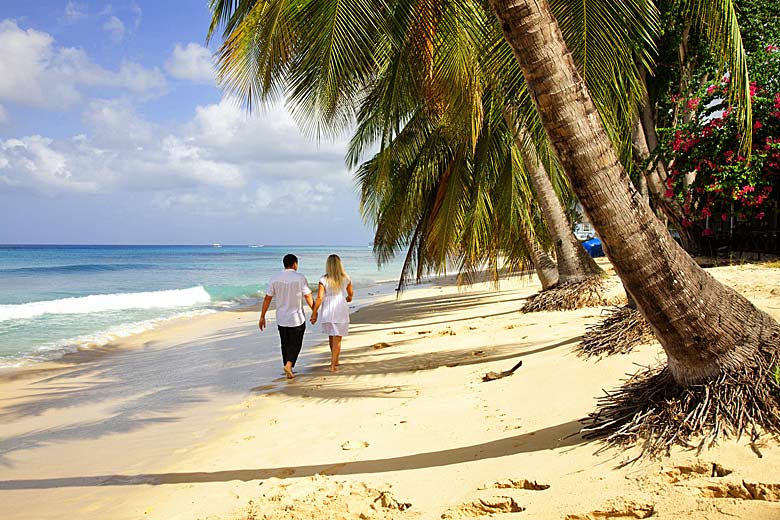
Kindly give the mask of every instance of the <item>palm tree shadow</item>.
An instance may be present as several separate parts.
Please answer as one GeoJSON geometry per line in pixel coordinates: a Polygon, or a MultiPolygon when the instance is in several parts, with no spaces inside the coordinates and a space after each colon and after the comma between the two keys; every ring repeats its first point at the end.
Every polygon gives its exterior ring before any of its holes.
{"type": "Polygon", "coordinates": [[[23,479],[0,481],[0,490],[46,489],[76,487],[150,485],[224,482],[236,480],[245,481],[264,480],[270,478],[308,477],[317,474],[340,475],[373,474],[448,466],[480,460],[486,460],[520,454],[574,446],[586,443],[579,433],[581,425],[577,420],[567,422],[527,433],[468,446],[388,458],[312,465],[269,468],[242,469],[207,472],[189,472],[123,475],[103,475],[38,479],[23,479]]]}

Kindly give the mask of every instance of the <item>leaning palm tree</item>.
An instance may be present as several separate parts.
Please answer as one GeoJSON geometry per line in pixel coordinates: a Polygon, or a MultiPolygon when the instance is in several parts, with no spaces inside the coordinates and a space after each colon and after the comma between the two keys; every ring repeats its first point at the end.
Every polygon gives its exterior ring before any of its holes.
{"type": "Polygon", "coordinates": [[[579,199],[601,237],[608,256],[624,284],[651,325],[667,355],[667,366],[636,377],[621,390],[604,398],[601,408],[593,415],[588,434],[607,435],[615,442],[634,441],[639,435],[646,437],[649,452],[662,452],[675,440],[683,442],[695,434],[714,439],[725,430],[757,437],[760,428],[780,432],[780,388],[773,376],[779,360],[780,324],[730,288],[723,286],[697,265],[672,238],[631,184],[607,134],[588,90],[569,53],[559,27],[545,0],[491,0],[491,5],[520,66],[548,134],[579,199]]]}
{"type": "MultiPolygon", "coordinates": [[[[324,131],[342,128],[353,114],[362,114],[365,106],[379,103],[379,116],[367,118],[377,123],[358,133],[377,139],[381,149],[410,114],[409,95],[422,92],[431,105],[442,105],[442,92],[453,92],[467,100],[474,97],[476,67],[462,67],[469,60],[457,61],[436,60],[443,49],[459,48],[461,52],[449,54],[461,58],[481,47],[498,49],[497,55],[505,57],[501,65],[512,64],[511,74],[492,75],[502,79],[502,85],[510,85],[515,98],[530,106],[530,99],[518,92],[520,73],[498,31],[491,23],[485,23],[485,12],[477,2],[450,3],[427,0],[392,2],[349,2],[336,4],[325,2],[225,2],[215,0],[212,4],[214,15],[212,31],[222,22],[225,26],[225,42],[220,52],[221,76],[227,88],[239,94],[250,106],[282,94],[286,87],[288,102],[305,127],[318,136],[324,131]],[[377,84],[378,98],[364,95],[365,86],[377,84]],[[484,43],[473,44],[475,39],[486,38],[484,43]],[[387,76],[391,81],[382,83],[387,76]]],[[[577,284],[598,276],[599,270],[574,238],[565,216],[546,176],[535,176],[535,191],[543,203],[543,210],[555,247],[560,276],[557,296],[547,299],[561,307],[583,299],[570,297],[577,291],[577,284]]],[[[637,91],[632,72],[617,74],[603,64],[592,68],[608,126],[616,140],[621,133],[618,114],[626,111],[637,91]],[[615,77],[621,77],[621,84],[613,86],[615,77]]],[[[625,51],[626,45],[614,45],[620,38],[602,39],[597,56],[613,57],[609,65],[634,63],[616,58],[613,49],[625,51]]],[[[579,4],[560,2],[562,11],[570,13],[573,34],[582,27],[575,22],[586,17],[576,12],[579,4]]],[[[460,120],[465,128],[472,129],[472,142],[480,125],[480,111],[464,111],[470,120],[460,120]]],[[[640,7],[628,18],[640,20],[645,15],[640,7]]],[[[526,171],[539,173],[538,164],[530,164],[526,171]]],[[[634,35],[626,30],[623,39],[634,35]]],[[[584,283],[589,292],[593,284],[584,283]]]]}

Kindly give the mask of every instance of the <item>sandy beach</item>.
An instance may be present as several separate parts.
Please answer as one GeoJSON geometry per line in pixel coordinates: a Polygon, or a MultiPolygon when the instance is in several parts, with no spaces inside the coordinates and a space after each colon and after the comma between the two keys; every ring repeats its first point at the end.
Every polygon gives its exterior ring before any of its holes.
{"type": "MultiPolygon", "coordinates": [[[[601,307],[567,312],[520,314],[522,300],[540,289],[535,279],[519,277],[503,281],[498,289],[488,282],[461,289],[449,278],[409,289],[400,300],[388,293],[352,314],[351,335],[344,340],[341,373],[329,374],[327,341],[316,328],[308,332],[296,379],[283,379],[274,326],[262,335],[256,328],[257,312],[224,312],[178,321],[107,347],[80,352],[58,361],[0,373],[0,519],[85,519],[226,520],[272,518],[473,518],[482,516],[565,519],[642,518],[677,519],[780,519],[780,443],[763,436],[755,454],[746,439],[731,439],[701,453],[677,448],[668,457],[617,467],[636,453],[614,450],[579,436],[580,420],[594,409],[595,398],[641,368],[664,359],[658,344],[643,345],[629,354],[597,360],[582,359],[573,352],[587,326],[599,320],[601,307]],[[512,377],[482,382],[486,372],[507,370],[521,360],[523,364],[512,377]]],[[[757,306],[780,320],[780,269],[756,265],[710,268],[712,275],[745,295],[757,306]]]]}

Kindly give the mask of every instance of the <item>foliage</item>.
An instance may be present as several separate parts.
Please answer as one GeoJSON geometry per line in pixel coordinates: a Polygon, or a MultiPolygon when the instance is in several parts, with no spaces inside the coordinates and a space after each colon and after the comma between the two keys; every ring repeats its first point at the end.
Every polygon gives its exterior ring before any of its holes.
{"type": "Polygon", "coordinates": [[[770,45],[760,56],[755,56],[755,77],[765,80],[767,85],[751,85],[751,100],[754,116],[752,131],[752,155],[748,157],[740,151],[741,133],[733,109],[727,102],[730,85],[728,76],[705,85],[690,99],[672,95],[670,101],[676,104],[677,110],[688,115],[680,124],[661,132],[664,139],[659,151],[669,166],[666,197],[675,197],[682,203],[685,213],[684,225],[703,224],[703,235],[711,234],[712,223],[708,219],[729,221],[733,218],[763,220],[767,214],[777,208],[777,194],[780,189],[780,88],[775,77],[780,69],[780,49],[770,45]],[[767,73],[774,70],[774,75],[767,73]]]}

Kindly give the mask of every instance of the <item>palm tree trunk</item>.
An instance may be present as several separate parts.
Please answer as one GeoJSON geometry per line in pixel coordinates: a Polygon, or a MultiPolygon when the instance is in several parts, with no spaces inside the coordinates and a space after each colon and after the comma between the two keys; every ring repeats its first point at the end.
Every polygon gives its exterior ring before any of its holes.
{"type": "Polygon", "coordinates": [[[525,230],[521,230],[521,239],[530,257],[538,277],[542,286],[542,290],[546,290],[554,286],[558,283],[559,276],[556,264],[539,245],[535,238],[533,238],[529,232],[525,230]]]}
{"type": "Polygon", "coordinates": [[[653,329],[667,354],[670,373],[679,384],[687,386],[708,381],[723,373],[754,365],[760,347],[776,348],[780,341],[780,325],[767,314],[757,309],[745,298],[718,282],[696,264],[674,240],[631,184],[603,127],[598,113],[584,83],[577,70],[546,0],[491,0],[491,4],[521,68],[546,130],[576,193],[603,242],[605,251],[620,277],[653,329]]]}
{"type": "Polygon", "coordinates": [[[582,281],[586,279],[600,274],[601,270],[590,255],[585,250],[572,232],[570,223],[550,179],[533,146],[525,146],[525,130],[521,128],[518,132],[516,139],[516,144],[520,152],[549,232],[554,242],[558,273],[558,283],[563,284],[582,281]]]}

